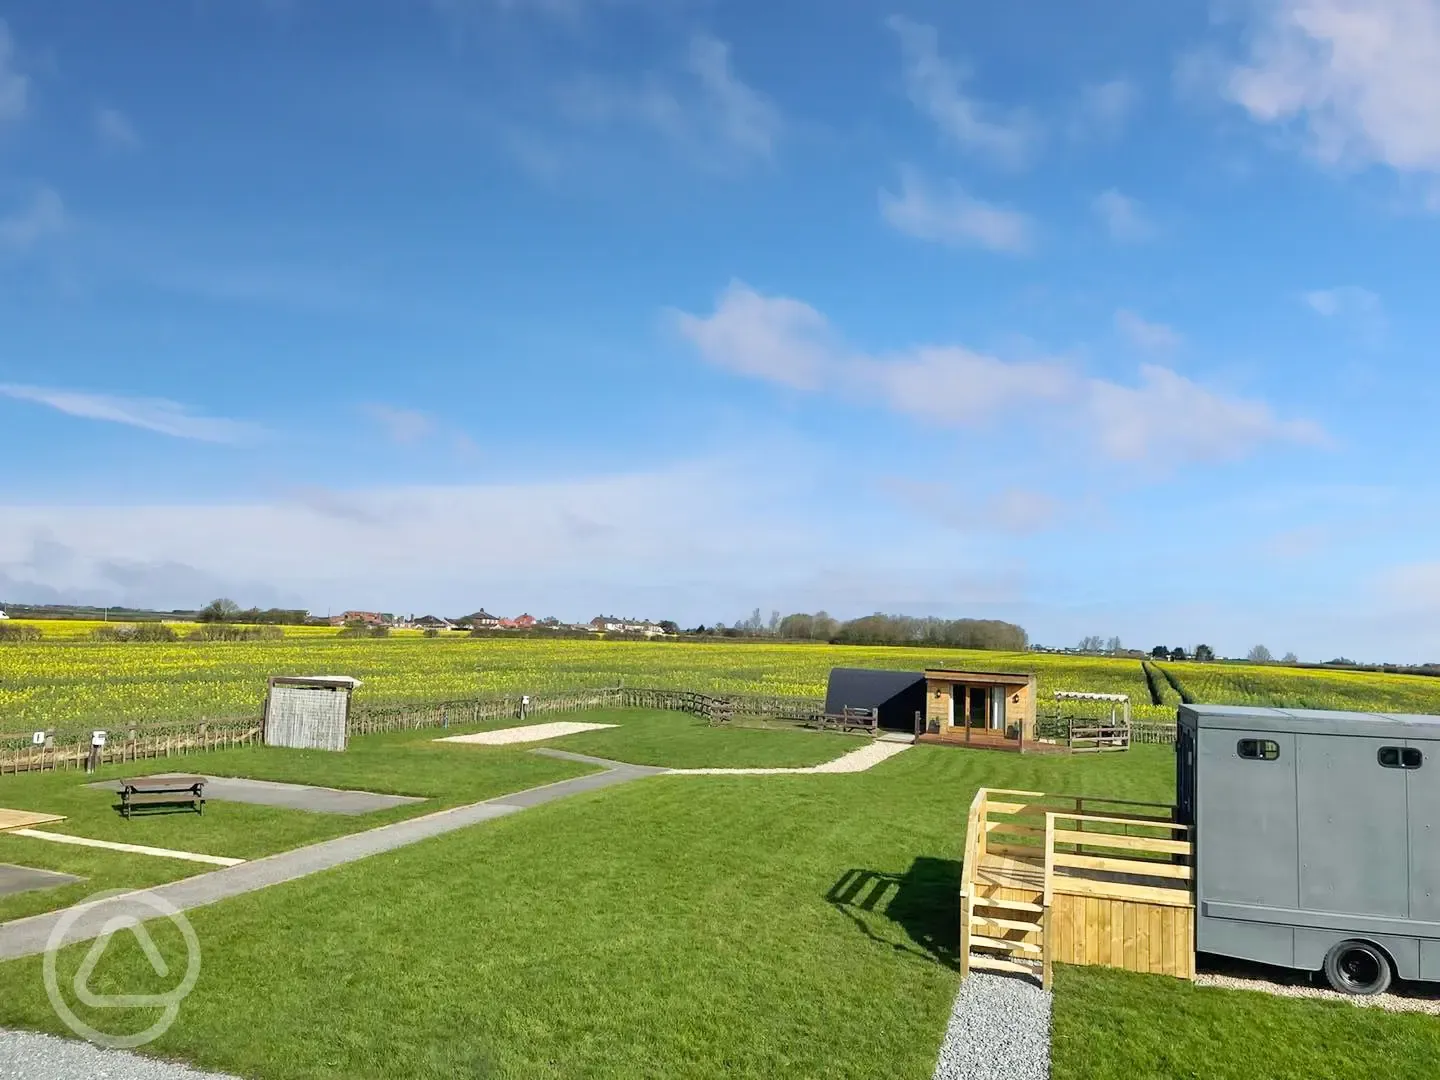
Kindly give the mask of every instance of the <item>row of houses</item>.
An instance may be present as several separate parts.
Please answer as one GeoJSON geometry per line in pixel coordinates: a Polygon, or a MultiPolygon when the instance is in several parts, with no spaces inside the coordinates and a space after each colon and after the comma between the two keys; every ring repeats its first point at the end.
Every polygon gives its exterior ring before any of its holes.
{"type": "Polygon", "coordinates": [[[347,611],[329,618],[330,624],[336,626],[356,625],[444,631],[495,630],[523,630],[544,629],[575,632],[636,634],[649,637],[662,636],[673,631],[665,625],[648,620],[623,619],[612,616],[598,616],[587,623],[564,623],[554,618],[538,619],[527,613],[512,617],[502,617],[491,614],[482,608],[470,615],[454,620],[432,615],[398,617],[389,613],[362,611],[347,611]]]}

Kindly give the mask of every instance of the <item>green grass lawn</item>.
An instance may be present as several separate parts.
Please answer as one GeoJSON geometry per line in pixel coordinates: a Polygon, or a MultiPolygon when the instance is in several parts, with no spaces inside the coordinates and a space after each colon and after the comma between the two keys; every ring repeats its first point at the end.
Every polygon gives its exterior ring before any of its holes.
{"type": "MultiPolygon", "coordinates": [[[[250,859],[451,806],[470,803],[592,771],[590,766],[542,757],[512,748],[495,748],[482,755],[458,753],[457,748],[434,742],[434,730],[359,737],[344,754],[256,746],[106,767],[92,777],[76,771],[25,774],[0,779],[0,805],[63,815],[68,819],[44,829],[100,839],[246,859],[250,859]],[[354,816],[310,813],[234,802],[208,801],[204,814],[144,812],[126,822],[115,809],[119,799],[110,791],[87,787],[88,782],[173,770],[420,796],[428,801],[354,816]]],[[[215,869],[205,864],[72,846],[0,833],[0,861],[79,875],[87,880],[63,888],[0,896],[0,921],[66,906],[102,889],[144,887],[215,869]]]]}
{"type": "Polygon", "coordinates": [[[573,719],[584,722],[617,724],[615,729],[577,734],[549,741],[546,745],[635,764],[681,768],[800,767],[820,764],[867,745],[863,737],[787,727],[765,728],[738,726],[713,727],[705,720],[678,712],[642,709],[618,709],[536,718],[539,722],[573,719]]]}
{"type": "MultiPolygon", "coordinates": [[[[519,721],[499,721],[472,728],[430,729],[357,737],[344,754],[258,746],[106,767],[92,777],[78,771],[26,774],[0,779],[0,805],[65,815],[67,820],[45,829],[93,838],[239,858],[250,859],[455,805],[461,805],[586,773],[591,767],[528,753],[529,747],[480,747],[436,742],[439,736],[515,726],[519,721]],[[126,822],[116,811],[114,795],[85,786],[92,781],[173,770],[425,797],[426,802],[355,816],[320,814],[212,800],[202,816],[186,813],[145,813],[126,822]]],[[[684,713],[640,709],[534,716],[535,724],[564,719],[616,724],[617,728],[554,740],[549,745],[629,762],[684,767],[816,764],[863,745],[859,738],[789,729],[715,728],[684,713]]],[[[75,847],[0,833],[0,861],[75,874],[86,881],[61,888],[0,897],[0,921],[66,906],[102,889],[145,887],[214,869],[204,864],[75,847]]]]}
{"type": "MultiPolygon", "coordinates": [[[[859,775],[746,777],[655,777],[553,803],[190,913],[204,952],[201,978],[172,1029],[146,1051],[254,1078],[550,1078],[791,1077],[928,1080],[956,990],[957,898],[966,808],[977,785],[1161,801],[1172,798],[1173,758],[1168,748],[1141,746],[1116,756],[1024,756],[923,746],[859,775]]],[[[1440,1043],[1435,1019],[1193,987],[1177,980],[1063,966],[1056,973],[1054,1077],[1058,1080],[1422,1077],[1432,1075],[1440,1043]]],[[[64,1032],[45,996],[38,957],[0,965],[0,1025],[64,1032]]],[[[100,994],[161,989],[129,935],[119,935],[91,981],[100,994]]],[[[661,737],[640,720],[626,725],[635,750],[661,737]]],[[[60,956],[63,984],[89,950],[83,944],[60,956]]],[[[154,1012],[127,1015],[128,1031],[147,1026],[154,1012]]],[[[498,751],[465,747],[459,759],[499,757],[498,751]]],[[[117,1032],[116,1015],[78,1011],[117,1032]]],[[[172,956],[174,934],[158,932],[162,952],[172,956]]]]}
{"type": "MultiPolygon", "coordinates": [[[[956,898],[966,807],[976,785],[1024,786],[1146,799],[1168,797],[1169,755],[1140,747],[1128,757],[1038,758],[920,746],[862,775],[725,778],[658,777],[552,804],[192,913],[207,972],[173,1028],[153,1049],[207,1067],[264,1077],[777,1077],[928,1077],[955,990],[956,898]],[[315,1023],[315,1002],[323,1002],[325,1023],[315,1023]]],[[[38,959],[0,966],[0,1023],[59,1030],[39,981],[38,959]]],[[[117,954],[101,966],[114,985],[134,975],[137,957],[117,954]]],[[[62,966],[79,964],[84,947],[62,957],[62,966]]]]}
{"type": "Polygon", "coordinates": [[[1385,1013],[1345,1003],[1274,997],[1256,992],[1196,987],[1187,982],[1102,969],[1056,967],[1052,1072],[1053,1080],[1317,1080],[1369,1080],[1431,1080],[1440,1068],[1440,1021],[1429,1015],[1385,1013]]]}

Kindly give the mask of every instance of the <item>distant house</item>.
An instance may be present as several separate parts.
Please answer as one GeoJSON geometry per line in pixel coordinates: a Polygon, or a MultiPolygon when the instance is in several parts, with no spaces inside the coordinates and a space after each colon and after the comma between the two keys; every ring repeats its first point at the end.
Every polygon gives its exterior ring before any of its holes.
{"type": "Polygon", "coordinates": [[[529,629],[535,627],[537,619],[527,613],[519,616],[509,621],[515,629],[529,629]]]}
{"type": "Polygon", "coordinates": [[[637,634],[648,636],[658,636],[667,633],[659,624],[646,620],[620,619],[601,616],[591,620],[588,628],[595,632],[637,634]]]}
{"type": "Polygon", "coordinates": [[[422,629],[450,630],[456,625],[445,619],[431,615],[426,615],[414,620],[412,624],[415,628],[422,629]]]}
{"type": "Polygon", "coordinates": [[[332,626],[343,626],[357,622],[362,623],[367,626],[377,627],[388,625],[390,620],[383,613],[363,611],[347,611],[338,616],[333,616],[328,620],[332,626]]]}
{"type": "Polygon", "coordinates": [[[481,609],[460,621],[475,629],[498,629],[503,620],[481,609]]]}

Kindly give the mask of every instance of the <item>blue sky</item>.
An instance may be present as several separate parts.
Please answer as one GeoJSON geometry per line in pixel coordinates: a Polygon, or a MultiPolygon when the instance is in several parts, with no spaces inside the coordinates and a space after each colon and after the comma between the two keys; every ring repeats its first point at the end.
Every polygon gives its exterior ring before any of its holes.
{"type": "Polygon", "coordinates": [[[459,613],[477,608],[583,618],[600,611],[707,622],[775,609],[1010,617],[1047,644],[1112,633],[1137,646],[1207,642],[1230,654],[1260,643],[1307,658],[1440,659],[1434,353],[1440,322],[1440,4],[1435,0],[1258,0],[1011,5],[574,0],[216,3],[27,5],[0,2],[0,599],[196,605],[222,593],[247,603],[459,613]]]}

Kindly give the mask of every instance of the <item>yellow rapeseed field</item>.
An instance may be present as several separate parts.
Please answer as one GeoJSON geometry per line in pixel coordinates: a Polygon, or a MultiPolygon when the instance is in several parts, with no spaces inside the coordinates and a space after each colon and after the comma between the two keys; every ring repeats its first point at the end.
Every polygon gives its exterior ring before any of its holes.
{"type": "MultiPolygon", "coordinates": [[[[0,643],[0,734],[187,719],[259,715],[266,676],[281,674],[349,674],[364,680],[357,700],[371,702],[452,700],[502,693],[530,693],[618,684],[801,696],[823,695],[828,671],[835,666],[883,667],[912,670],[935,666],[1037,672],[1043,713],[1048,695],[1059,689],[1128,693],[1138,719],[1173,720],[1173,705],[1154,705],[1139,661],[1040,654],[825,645],[473,638],[453,633],[430,639],[411,632],[384,639],[342,639],[329,628],[290,628],[282,640],[241,642],[103,643],[84,640],[95,624],[44,623],[45,639],[36,643],[0,643]]],[[[1221,702],[1440,712],[1440,680],[1411,676],[1324,672],[1240,665],[1164,664],[1191,698],[1221,702]]]]}

